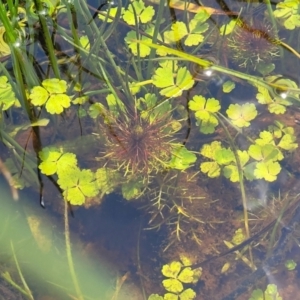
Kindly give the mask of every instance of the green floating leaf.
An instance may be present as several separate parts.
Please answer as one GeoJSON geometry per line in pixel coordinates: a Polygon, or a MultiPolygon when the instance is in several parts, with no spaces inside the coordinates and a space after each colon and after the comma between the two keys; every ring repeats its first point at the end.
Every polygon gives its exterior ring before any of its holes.
{"type": "Polygon", "coordinates": [[[194,96],[188,103],[190,110],[195,111],[195,116],[201,132],[207,134],[212,133],[215,131],[215,127],[220,123],[215,115],[215,113],[219,111],[221,107],[219,101],[213,98],[206,99],[202,96],[194,96]]]}
{"type": "Polygon", "coordinates": [[[265,300],[263,291],[261,289],[257,289],[253,291],[250,298],[248,299],[251,300],[265,300]]]}
{"type": "Polygon", "coordinates": [[[180,170],[184,170],[190,167],[197,159],[196,155],[188,150],[183,146],[181,146],[179,147],[173,151],[171,161],[170,159],[169,166],[172,168],[180,170]]]}
{"type": "Polygon", "coordinates": [[[222,86],[224,94],[225,93],[230,93],[235,87],[235,83],[232,81],[227,81],[225,82],[224,82],[222,86]]]}
{"type": "MultiPolygon", "coordinates": [[[[151,42],[153,41],[149,38],[145,36],[141,36],[141,39],[139,39],[138,38],[136,31],[129,31],[126,36],[124,40],[128,45],[132,52],[135,56],[145,57],[149,55],[151,51],[151,48],[143,43],[138,43],[139,40],[141,40],[145,42],[151,42]]],[[[145,31],[145,33],[151,36],[153,35],[155,28],[154,26],[150,26],[145,31]]],[[[160,36],[158,36],[158,40],[161,40],[160,36]]]]}
{"type": "Polygon", "coordinates": [[[292,30],[296,28],[296,27],[300,27],[300,20],[299,9],[300,5],[298,0],[286,0],[282,2],[281,2],[276,5],[276,9],[273,13],[275,17],[282,21],[285,28],[289,30],[292,30]]]}
{"type": "Polygon", "coordinates": [[[56,173],[62,172],[66,169],[74,167],[78,166],[77,165],[77,160],[75,154],[71,153],[64,153],[60,150],[58,148],[52,147],[46,147],[41,151],[39,152],[39,156],[42,162],[40,163],[39,168],[43,174],[48,175],[52,175],[56,173]]]}
{"type": "Polygon", "coordinates": [[[90,170],[81,170],[77,167],[72,167],[74,168],[69,168],[64,171],[59,173],[58,180],[57,182],[63,191],[63,195],[65,200],[69,201],[72,205],[80,205],[84,204],[86,197],[93,197],[97,195],[99,191],[96,184],[95,179],[94,173],[90,170]]]}
{"type": "Polygon", "coordinates": [[[201,149],[200,152],[200,154],[207,158],[214,159],[215,159],[215,155],[216,151],[222,148],[221,143],[222,142],[216,141],[215,141],[210,144],[204,144],[201,149]]]}
{"type": "Polygon", "coordinates": [[[68,95],[65,94],[67,89],[67,85],[66,81],[54,78],[52,79],[47,79],[42,82],[43,87],[39,86],[34,87],[31,91],[29,98],[31,99],[31,103],[36,106],[41,106],[45,104],[46,110],[51,114],[59,114],[63,112],[64,108],[70,107],[71,99],[68,95]]]}
{"type": "Polygon", "coordinates": [[[290,271],[295,270],[295,269],[297,265],[297,264],[294,260],[290,259],[286,261],[285,264],[286,269],[290,271]]]}
{"type": "Polygon", "coordinates": [[[162,281],[162,283],[165,289],[170,292],[174,293],[178,293],[182,292],[184,288],[183,287],[182,283],[177,279],[173,279],[174,278],[170,279],[166,279],[162,281]]]}
{"type": "Polygon", "coordinates": [[[281,139],[279,143],[278,142],[278,147],[282,148],[283,149],[289,151],[293,151],[298,148],[298,144],[296,142],[295,144],[296,138],[294,135],[289,134],[285,134],[281,139]]]}
{"type": "Polygon", "coordinates": [[[167,293],[165,294],[163,299],[166,300],[178,300],[178,295],[171,293],[167,293]]]}
{"type": "Polygon", "coordinates": [[[148,300],[163,300],[165,299],[161,296],[157,294],[151,294],[148,298],[148,300]]]}
{"type": "Polygon", "coordinates": [[[161,271],[164,276],[172,278],[177,278],[177,276],[179,273],[182,267],[182,265],[181,263],[177,261],[174,261],[170,263],[163,266],[161,271]]]}
{"type": "Polygon", "coordinates": [[[179,295],[179,299],[182,300],[192,300],[196,298],[196,294],[194,290],[190,288],[189,288],[185,290],[179,295]]]}
{"type": "Polygon", "coordinates": [[[156,87],[163,88],[160,92],[160,94],[169,97],[176,97],[181,96],[183,91],[192,88],[194,84],[194,81],[192,75],[186,67],[182,67],[178,69],[174,82],[173,72],[172,68],[158,68],[155,72],[153,79],[153,83],[156,87]]]}
{"type": "Polygon", "coordinates": [[[195,15],[195,17],[189,22],[188,28],[184,22],[178,21],[172,24],[170,31],[164,31],[164,39],[166,43],[174,43],[184,38],[184,44],[187,46],[195,46],[200,44],[204,39],[203,33],[208,30],[209,26],[208,23],[203,23],[209,18],[209,14],[205,11],[202,11],[195,15]]]}
{"type": "Polygon", "coordinates": [[[11,86],[8,82],[8,80],[6,76],[0,76],[0,106],[3,111],[7,110],[14,105],[19,107],[20,105],[19,101],[16,98],[11,86]]]}
{"type": "Polygon", "coordinates": [[[260,145],[254,144],[256,145],[251,145],[249,148],[248,153],[251,157],[257,161],[271,162],[274,161],[278,160],[279,150],[273,145],[272,144],[260,145]]]}
{"type": "Polygon", "coordinates": [[[178,280],[179,280],[184,283],[192,283],[194,280],[194,271],[190,268],[192,267],[185,267],[180,273],[178,277],[177,276],[178,280]]]}
{"type": "Polygon", "coordinates": [[[268,300],[282,300],[282,298],[279,294],[277,288],[278,287],[274,284],[268,284],[267,288],[264,294],[265,294],[265,298],[263,299],[268,300]]]}
{"type": "Polygon", "coordinates": [[[277,179],[277,175],[280,173],[281,169],[281,167],[279,163],[277,162],[260,162],[256,164],[256,169],[254,170],[254,174],[257,179],[264,179],[267,181],[271,182],[276,180],[277,179]]]}
{"type": "Polygon", "coordinates": [[[241,128],[242,127],[247,127],[250,125],[250,121],[254,119],[257,115],[257,111],[255,105],[252,103],[246,103],[242,105],[236,104],[231,104],[227,110],[226,112],[228,116],[231,120],[234,125],[241,128]]]}
{"type": "Polygon", "coordinates": [[[215,158],[216,162],[220,165],[227,165],[232,162],[235,161],[235,157],[232,151],[233,150],[222,148],[215,152],[215,158]]]}
{"type": "Polygon", "coordinates": [[[200,168],[201,172],[202,172],[208,175],[208,177],[213,178],[219,177],[221,172],[221,169],[218,163],[214,161],[215,162],[204,162],[200,164],[200,168]]]}
{"type": "Polygon", "coordinates": [[[150,6],[145,7],[145,3],[141,0],[139,1],[137,0],[130,3],[128,8],[129,9],[124,11],[123,18],[126,23],[130,25],[136,25],[135,19],[137,19],[139,23],[143,23],[143,24],[147,23],[151,21],[155,13],[154,7],[150,6]]]}

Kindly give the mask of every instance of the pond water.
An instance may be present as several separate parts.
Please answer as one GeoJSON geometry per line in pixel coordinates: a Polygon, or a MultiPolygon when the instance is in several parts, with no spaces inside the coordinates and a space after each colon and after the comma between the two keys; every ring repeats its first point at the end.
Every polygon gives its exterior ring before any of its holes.
{"type": "Polygon", "coordinates": [[[38,0],[0,3],[0,101],[2,113],[0,132],[1,207],[0,214],[0,299],[161,300],[297,299],[299,293],[300,270],[299,141],[300,137],[299,38],[300,6],[297,1],[175,1],[138,0],[113,2],[76,0],[72,1],[38,0]]]}

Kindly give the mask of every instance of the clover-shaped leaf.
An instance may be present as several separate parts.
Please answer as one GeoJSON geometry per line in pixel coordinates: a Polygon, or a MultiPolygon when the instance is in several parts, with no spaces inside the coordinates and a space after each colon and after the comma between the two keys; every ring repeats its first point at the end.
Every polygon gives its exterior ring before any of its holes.
{"type": "Polygon", "coordinates": [[[192,267],[185,267],[180,273],[177,278],[182,282],[185,283],[192,283],[194,280],[194,271],[190,268],[192,267]]]}
{"type": "Polygon", "coordinates": [[[262,146],[262,145],[271,144],[275,144],[274,137],[272,133],[268,131],[263,131],[261,132],[260,132],[259,136],[260,138],[255,140],[255,143],[262,146]]]}
{"type": "Polygon", "coordinates": [[[150,6],[145,7],[144,1],[140,0],[134,0],[129,6],[128,10],[125,10],[124,15],[123,13],[123,18],[126,23],[130,25],[135,25],[135,18],[137,19],[139,23],[147,23],[151,21],[155,13],[154,8],[150,6]]]}
{"type": "Polygon", "coordinates": [[[162,281],[162,283],[165,289],[170,292],[175,293],[179,293],[184,290],[182,283],[177,279],[173,279],[174,278],[170,279],[166,279],[162,281]]]}
{"type": "Polygon", "coordinates": [[[262,161],[267,162],[279,160],[278,159],[279,150],[275,146],[271,144],[261,145],[254,144],[249,147],[248,152],[251,157],[257,161],[262,161]]]}
{"type": "Polygon", "coordinates": [[[97,195],[99,191],[95,182],[94,173],[90,170],[81,170],[77,167],[69,168],[58,174],[58,183],[60,187],[64,190],[63,193],[64,198],[68,201],[73,205],[80,205],[84,204],[86,197],[93,197],[97,195]]]}
{"type": "MultiPolygon", "coordinates": [[[[128,45],[132,52],[135,56],[145,57],[149,55],[151,51],[150,47],[144,43],[142,43],[138,42],[138,39],[136,31],[129,31],[126,36],[124,40],[128,45]]],[[[154,26],[149,26],[144,32],[150,36],[152,36],[153,35],[155,28],[154,26]]],[[[151,44],[152,40],[151,39],[145,36],[141,36],[141,40],[145,42],[149,41],[151,44]]],[[[158,36],[158,40],[161,40],[160,36],[158,36]]]]}
{"type": "Polygon", "coordinates": [[[279,295],[277,287],[275,284],[268,284],[267,289],[265,291],[265,296],[264,294],[265,298],[263,299],[268,300],[282,300],[282,297],[279,295]]]}
{"type": "Polygon", "coordinates": [[[250,121],[254,119],[257,115],[257,111],[255,105],[252,103],[246,103],[242,105],[236,104],[231,104],[229,107],[226,112],[229,118],[231,119],[232,123],[238,127],[248,127],[250,124],[249,120],[250,121]]]}
{"type": "Polygon", "coordinates": [[[220,176],[221,170],[220,166],[217,162],[213,161],[214,162],[204,162],[200,164],[200,168],[201,172],[206,173],[208,177],[212,178],[216,178],[216,177],[220,176]]]}
{"type": "Polygon", "coordinates": [[[39,152],[39,156],[42,162],[40,163],[39,168],[43,174],[48,175],[52,175],[56,173],[63,172],[64,172],[64,170],[77,165],[77,160],[75,154],[71,153],[64,153],[60,150],[58,148],[52,147],[47,147],[43,149],[43,150],[39,152]]]}
{"type": "Polygon", "coordinates": [[[164,35],[164,39],[166,43],[174,43],[184,38],[184,44],[187,46],[192,46],[199,45],[204,39],[203,33],[208,29],[209,25],[207,23],[203,23],[209,18],[209,14],[204,10],[195,15],[195,16],[190,22],[187,26],[184,22],[178,21],[172,24],[170,31],[165,31],[164,35]]]}
{"type": "MultiPolygon", "coordinates": [[[[239,173],[239,169],[236,161],[234,157],[234,163],[229,165],[226,165],[223,169],[223,173],[225,177],[230,179],[231,182],[238,182],[240,179],[239,173]]],[[[244,167],[249,160],[250,157],[247,151],[243,151],[239,150],[237,151],[239,159],[239,160],[241,167],[243,170],[244,172],[244,167]]]]}
{"type": "Polygon", "coordinates": [[[10,84],[9,85],[8,80],[6,76],[0,76],[0,106],[2,110],[6,110],[13,106],[13,105],[20,106],[20,104],[15,95],[10,84]]]}
{"type": "Polygon", "coordinates": [[[194,290],[190,288],[189,288],[185,290],[180,294],[179,295],[179,299],[182,300],[191,300],[196,298],[196,294],[194,290]]]}
{"type": "Polygon", "coordinates": [[[29,97],[33,105],[40,106],[46,104],[45,107],[47,111],[51,114],[60,114],[66,108],[70,107],[71,99],[66,93],[67,85],[65,81],[54,78],[55,79],[47,79],[42,82],[43,87],[39,86],[34,87],[31,91],[29,97]]]}
{"type": "Polygon", "coordinates": [[[153,79],[153,83],[156,87],[163,88],[160,92],[160,94],[169,97],[177,97],[182,95],[183,90],[188,90],[194,85],[194,81],[192,75],[186,67],[182,67],[178,69],[178,70],[175,76],[175,80],[174,82],[173,70],[170,68],[158,68],[155,72],[153,79]]]}
{"type": "Polygon", "coordinates": [[[253,291],[250,298],[248,299],[251,300],[265,300],[263,291],[261,289],[257,289],[253,291]]]}
{"type": "Polygon", "coordinates": [[[201,149],[200,152],[200,154],[207,158],[214,159],[215,159],[215,155],[216,151],[222,148],[221,143],[222,142],[216,141],[215,141],[210,144],[204,144],[201,149]]]}
{"type": "Polygon", "coordinates": [[[163,299],[164,300],[178,300],[178,296],[177,294],[169,293],[165,293],[163,299]]]}
{"type": "Polygon", "coordinates": [[[177,278],[177,276],[179,273],[182,267],[182,265],[181,263],[177,261],[174,261],[170,263],[163,266],[161,271],[164,276],[172,278],[177,278]]]}
{"type": "Polygon", "coordinates": [[[283,25],[284,25],[286,29],[292,30],[296,28],[296,27],[300,27],[300,21],[299,8],[300,6],[299,1],[295,0],[286,0],[282,2],[281,2],[276,5],[276,9],[273,13],[275,17],[283,21],[283,25]]]}
{"type": "Polygon", "coordinates": [[[197,120],[197,125],[201,126],[200,127],[200,132],[207,134],[212,133],[215,131],[215,127],[219,124],[217,117],[213,114],[219,111],[221,107],[219,101],[213,98],[206,99],[202,96],[195,96],[188,102],[190,110],[196,111],[195,112],[195,116],[197,120]]]}
{"type": "Polygon", "coordinates": [[[277,175],[280,173],[281,167],[279,163],[278,162],[274,162],[271,161],[267,162],[258,162],[256,165],[256,169],[254,170],[254,174],[257,179],[264,179],[267,181],[271,182],[276,180],[277,179],[277,175]]]}
{"type": "Polygon", "coordinates": [[[227,165],[231,162],[235,160],[234,154],[233,154],[232,150],[223,148],[221,148],[215,152],[215,158],[216,162],[220,165],[227,165]]]}
{"type": "Polygon", "coordinates": [[[173,151],[171,161],[170,159],[169,166],[172,168],[180,170],[184,170],[188,168],[195,162],[197,158],[195,154],[188,150],[183,146],[179,146],[178,148],[173,151]]]}
{"type": "Polygon", "coordinates": [[[283,149],[288,151],[292,151],[298,148],[298,144],[294,142],[296,141],[296,137],[293,135],[289,134],[285,134],[281,139],[277,146],[283,149]]]}

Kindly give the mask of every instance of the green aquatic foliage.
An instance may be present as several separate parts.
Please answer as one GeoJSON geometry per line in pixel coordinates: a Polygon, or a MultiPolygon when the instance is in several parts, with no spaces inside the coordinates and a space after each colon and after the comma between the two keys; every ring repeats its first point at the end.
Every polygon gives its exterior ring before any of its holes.
{"type": "Polygon", "coordinates": [[[164,31],[164,41],[167,43],[175,43],[183,39],[186,46],[195,46],[200,44],[204,39],[203,33],[207,31],[209,27],[208,23],[205,23],[210,16],[205,10],[200,11],[202,12],[197,13],[187,26],[184,22],[178,21],[172,24],[170,31],[164,31]]]}
{"type": "Polygon", "coordinates": [[[134,180],[123,183],[121,188],[122,194],[122,195],[126,200],[130,200],[139,198],[143,193],[144,188],[145,190],[145,185],[142,180],[142,178],[138,179],[134,179],[134,180]]]}
{"type": "Polygon", "coordinates": [[[180,170],[184,170],[190,167],[197,159],[196,155],[190,151],[185,148],[184,146],[180,145],[174,149],[172,153],[172,157],[168,165],[170,168],[180,170]]]}
{"type": "Polygon", "coordinates": [[[257,111],[255,105],[252,103],[246,103],[241,105],[237,104],[230,104],[230,105],[226,112],[232,123],[236,126],[241,128],[242,127],[249,127],[250,125],[250,121],[254,119],[257,115],[257,111]]]}
{"type": "Polygon", "coordinates": [[[224,82],[222,86],[223,92],[225,93],[229,93],[235,88],[235,84],[234,82],[229,80],[229,81],[224,82]]]}
{"type": "Polygon", "coordinates": [[[12,87],[8,81],[7,77],[5,76],[0,76],[0,106],[2,110],[8,110],[10,107],[15,106],[20,107],[20,104],[14,93],[12,89],[12,87]]]}
{"type": "MultiPolygon", "coordinates": [[[[135,56],[144,57],[148,56],[151,52],[151,48],[145,44],[137,43],[138,37],[136,31],[129,31],[124,39],[130,49],[135,56]]],[[[155,27],[151,24],[146,30],[145,28],[145,33],[150,36],[153,36],[154,31],[155,27]]],[[[148,37],[143,35],[140,39],[141,40],[145,42],[151,42],[151,39],[148,37]]],[[[159,40],[161,40],[160,35],[158,39],[159,40]]]]}
{"type": "Polygon", "coordinates": [[[167,97],[177,97],[181,96],[183,91],[190,89],[194,85],[194,81],[193,77],[190,72],[186,67],[181,67],[174,73],[173,67],[170,63],[166,68],[161,67],[156,69],[152,79],[153,79],[153,85],[159,88],[163,88],[161,89],[160,94],[167,97]]]}
{"type": "Polygon", "coordinates": [[[136,18],[138,23],[146,24],[147,23],[151,22],[155,13],[153,6],[147,6],[147,8],[142,0],[136,0],[132,2],[131,2],[127,10],[124,11],[123,18],[125,22],[129,25],[136,25],[136,18]]]}
{"type": "Polygon", "coordinates": [[[95,174],[91,170],[87,169],[80,170],[76,165],[67,169],[62,172],[58,173],[58,179],[57,183],[58,183],[63,192],[64,199],[68,201],[73,205],[80,205],[84,204],[86,197],[92,197],[96,196],[99,192],[99,190],[95,178],[95,174]]]}
{"type": "Polygon", "coordinates": [[[43,174],[48,175],[53,175],[56,173],[62,173],[66,170],[71,167],[77,166],[77,159],[74,153],[64,153],[63,150],[56,147],[46,147],[41,151],[39,153],[39,157],[41,161],[39,168],[43,174]]]}
{"type": "Polygon", "coordinates": [[[42,82],[42,86],[37,86],[32,89],[29,98],[31,99],[31,103],[36,106],[41,106],[45,105],[46,110],[51,114],[59,114],[63,112],[64,108],[70,107],[71,102],[71,98],[66,94],[67,88],[67,82],[65,81],[54,78],[52,79],[46,79],[42,82]]]}
{"type": "Polygon", "coordinates": [[[237,245],[241,244],[245,239],[246,241],[246,236],[244,230],[245,229],[240,228],[236,230],[234,235],[231,241],[232,241],[233,244],[237,245]]]}
{"type": "Polygon", "coordinates": [[[295,270],[295,269],[297,266],[297,264],[294,260],[290,259],[286,261],[285,264],[286,269],[289,271],[295,270]]]}
{"type": "Polygon", "coordinates": [[[293,30],[297,27],[300,27],[300,16],[299,12],[300,8],[300,4],[298,0],[286,0],[282,2],[281,2],[276,5],[276,9],[273,13],[276,18],[281,22],[282,22],[285,28],[289,30],[293,30]]]}
{"type": "Polygon", "coordinates": [[[274,284],[268,284],[266,289],[264,293],[261,289],[257,289],[253,291],[249,300],[280,300],[284,299],[279,295],[277,288],[278,287],[274,284]]]}
{"type": "Polygon", "coordinates": [[[196,295],[195,291],[191,288],[185,289],[184,284],[196,284],[201,276],[202,272],[201,268],[193,269],[187,266],[191,264],[190,260],[183,258],[181,262],[179,261],[174,261],[170,263],[163,266],[161,271],[163,275],[168,278],[162,281],[162,283],[167,292],[165,293],[163,297],[157,294],[153,294],[148,297],[148,300],[157,300],[161,299],[168,300],[190,300],[195,299],[196,295]]]}
{"type": "Polygon", "coordinates": [[[202,96],[195,96],[188,102],[189,108],[190,110],[195,111],[195,115],[197,122],[198,127],[199,125],[200,132],[207,134],[212,133],[215,131],[215,127],[218,126],[219,122],[215,114],[216,113],[221,109],[221,107],[220,103],[217,99],[213,98],[210,98],[206,99],[202,96]]]}

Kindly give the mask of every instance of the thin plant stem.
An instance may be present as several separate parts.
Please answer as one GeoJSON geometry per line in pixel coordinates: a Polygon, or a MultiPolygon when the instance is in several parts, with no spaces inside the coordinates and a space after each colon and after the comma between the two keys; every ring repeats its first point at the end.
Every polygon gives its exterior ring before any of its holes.
{"type": "Polygon", "coordinates": [[[35,4],[39,13],[39,18],[43,33],[50,61],[52,67],[56,78],[60,79],[60,73],[57,61],[57,58],[55,54],[55,51],[46,21],[46,19],[42,12],[43,12],[43,8],[42,3],[40,0],[35,0],[35,4]]]}
{"type": "MultiPolygon", "coordinates": [[[[242,167],[236,147],[232,138],[226,126],[220,116],[222,116],[221,114],[217,114],[215,115],[218,119],[218,120],[223,128],[228,139],[230,146],[234,154],[238,171],[239,177],[239,181],[242,199],[243,206],[244,224],[246,236],[247,239],[251,238],[250,237],[249,220],[248,216],[247,203],[247,198],[245,190],[244,181],[244,179],[242,167]]],[[[250,260],[253,266],[253,258],[251,248],[250,246],[249,249],[250,260]]]]}
{"type": "Polygon", "coordinates": [[[68,205],[66,200],[65,199],[64,212],[64,216],[65,232],[66,252],[69,268],[71,276],[74,286],[77,296],[79,300],[84,300],[79,284],[76,274],[73,261],[71,249],[70,234],[69,230],[68,211],[68,205]]]}

